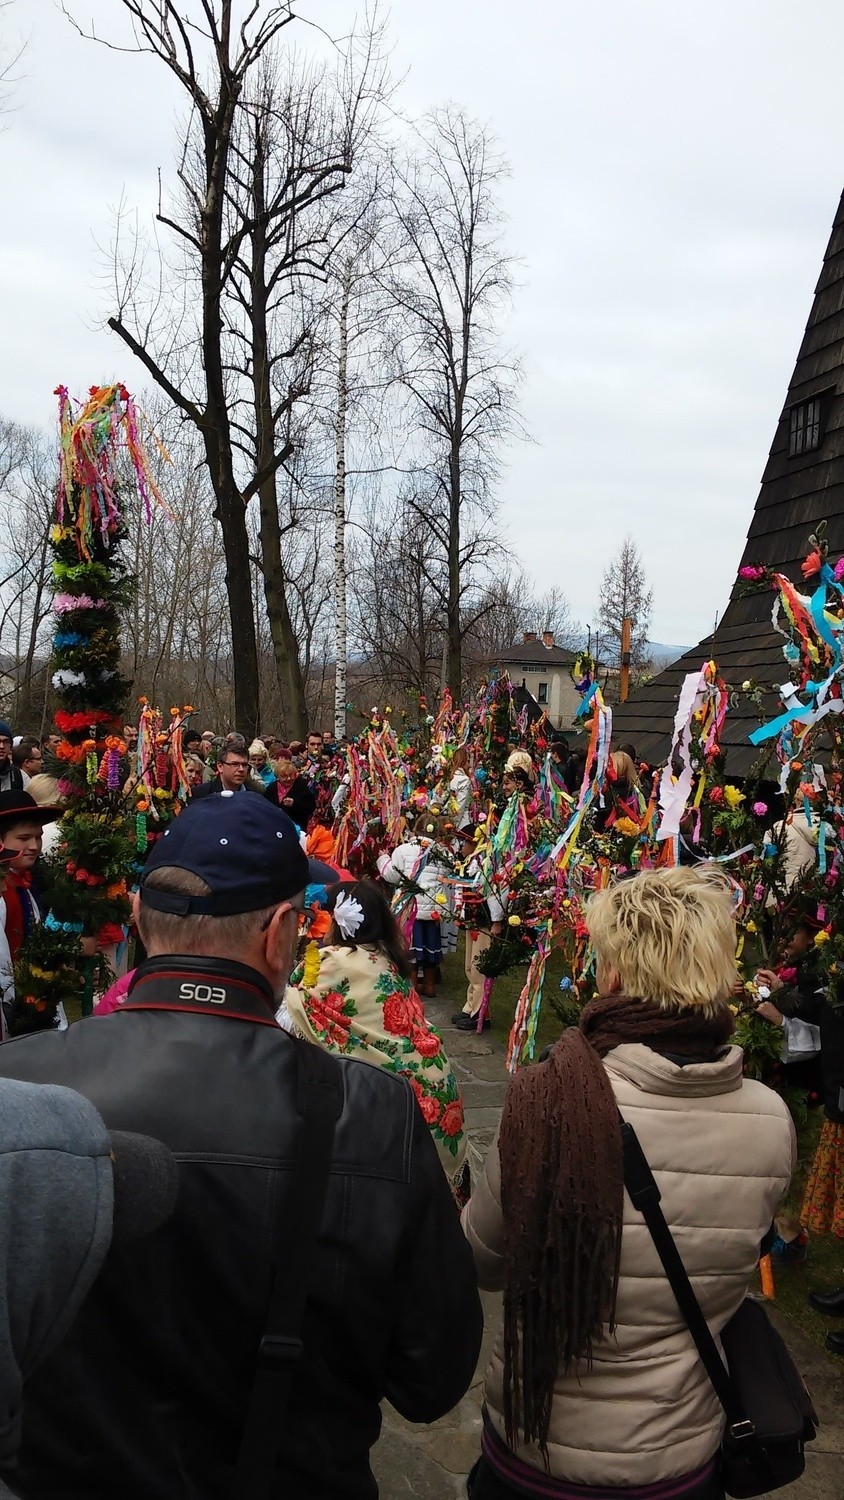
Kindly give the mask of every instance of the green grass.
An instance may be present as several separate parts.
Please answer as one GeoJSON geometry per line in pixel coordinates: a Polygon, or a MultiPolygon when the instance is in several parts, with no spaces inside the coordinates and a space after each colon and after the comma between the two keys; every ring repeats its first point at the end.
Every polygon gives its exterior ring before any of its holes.
{"type": "MultiPolygon", "coordinates": [[[[824,1347],[825,1335],[830,1329],[840,1326],[836,1321],[824,1318],[809,1307],[807,1299],[810,1291],[826,1291],[844,1284],[844,1242],[832,1235],[812,1235],[809,1239],[807,1260],[803,1264],[774,1267],[775,1305],[795,1323],[818,1347],[824,1347]]],[[[798,1167],[786,1201],[790,1209],[799,1208],[823,1122],[823,1110],[813,1109],[805,1126],[798,1129],[798,1167]]]]}
{"type": "MultiPolygon", "coordinates": [[[[519,997],[527,976],[527,966],[521,966],[495,979],[490,1006],[490,1037],[505,1050],[519,997]]],[[[547,964],[537,1041],[537,1058],[543,1048],[557,1039],[563,1026],[553,1012],[549,996],[559,993],[559,982],[563,972],[561,952],[553,952],[547,964]]],[[[461,1008],[465,1000],[467,984],[464,967],[464,938],[461,932],[457,952],[446,956],[442,968],[443,982],[454,1002],[455,1011],[461,1008]]]]}
{"type": "Polygon", "coordinates": [[[843,1325],[837,1320],[827,1319],[816,1313],[808,1305],[807,1299],[809,1291],[827,1291],[844,1285],[844,1242],[833,1236],[812,1236],[809,1241],[807,1261],[803,1264],[774,1268],[775,1288],[775,1306],[793,1321],[818,1347],[824,1347],[826,1333],[843,1325]]]}

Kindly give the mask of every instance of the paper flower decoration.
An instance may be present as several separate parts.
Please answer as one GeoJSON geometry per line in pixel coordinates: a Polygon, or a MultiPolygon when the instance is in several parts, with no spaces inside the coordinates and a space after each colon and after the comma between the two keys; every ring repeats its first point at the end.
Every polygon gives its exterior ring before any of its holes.
{"type": "Polygon", "coordinates": [[[343,893],[338,899],[333,910],[334,921],[343,937],[347,939],[353,939],[365,920],[363,908],[355,897],[343,893]]]}

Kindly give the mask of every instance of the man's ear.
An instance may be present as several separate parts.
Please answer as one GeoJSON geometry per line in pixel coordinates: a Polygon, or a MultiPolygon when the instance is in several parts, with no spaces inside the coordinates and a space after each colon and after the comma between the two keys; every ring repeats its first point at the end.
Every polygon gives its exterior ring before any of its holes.
{"type": "Polygon", "coordinates": [[[277,976],[288,976],[293,967],[298,929],[298,921],[291,918],[291,914],[296,915],[289,903],[282,903],[275,911],[263,935],[264,948],[268,969],[277,976]]]}
{"type": "Polygon", "coordinates": [[[132,893],[131,901],[132,915],[132,920],[137,930],[141,906],[140,894],[137,890],[132,893]]]}

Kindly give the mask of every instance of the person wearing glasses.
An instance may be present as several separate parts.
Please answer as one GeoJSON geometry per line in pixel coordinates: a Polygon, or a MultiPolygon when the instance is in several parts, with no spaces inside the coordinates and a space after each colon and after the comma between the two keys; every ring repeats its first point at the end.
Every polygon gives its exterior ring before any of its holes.
{"type": "Polygon", "coordinates": [[[245,738],[236,734],[229,734],[224,741],[217,762],[216,775],[204,784],[193,789],[191,800],[195,801],[219,792],[239,792],[243,790],[253,790],[249,783],[250,763],[245,738]]]}
{"type": "Polygon", "coordinates": [[[256,1446],[273,1495],[298,1500],[372,1500],[378,1489],[369,1464],[385,1398],[411,1423],[431,1423],[455,1406],[473,1381],[484,1326],[472,1259],[428,1125],[406,1078],[320,1049],[288,1036],[274,1020],[294,964],[307,887],[322,875],[306,858],[291,820],[263,797],[213,797],[199,810],[190,804],[154,845],[141,879],[134,910],[146,953],[116,1014],[15,1040],[0,1048],[1,1076],[76,1088],[99,1110],[107,1130],[137,1131],[163,1143],[178,1162],[179,1191],[172,1217],[160,1231],[112,1247],[73,1327],[23,1388],[22,1440],[13,1487],[23,1496],[119,1496],[121,1500],[181,1500],[237,1494],[250,1494],[256,1446]],[[298,1280],[305,1309],[295,1339],[277,1337],[268,1315],[272,1292],[298,1280]],[[275,1445],[264,1445],[260,1417],[267,1368],[292,1372],[287,1408],[275,1418],[275,1445]],[[301,1120],[318,1086],[332,1126],[326,1161],[314,1168],[314,1145],[301,1120]],[[310,1230],[291,1193],[314,1169],[323,1203],[310,1230]]]}
{"type": "Polygon", "coordinates": [[[12,728],[7,722],[0,720],[0,792],[9,791],[22,791],[24,787],[24,778],[20,769],[14,765],[12,760],[13,734],[12,728]]]}

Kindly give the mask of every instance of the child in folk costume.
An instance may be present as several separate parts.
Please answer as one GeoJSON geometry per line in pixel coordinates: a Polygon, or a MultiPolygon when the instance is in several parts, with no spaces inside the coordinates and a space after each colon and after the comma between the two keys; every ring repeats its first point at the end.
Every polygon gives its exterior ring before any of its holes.
{"type": "MultiPolygon", "coordinates": [[[[459,913],[465,934],[464,966],[467,982],[466,1000],[462,1010],[451,1017],[452,1023],[459,1029],[468,1031],[476,1029],[484,997],[485,976],[477,966],[477,961],[488,949],[493,939],[502,932],[507,913],[506,892],[493,890],[489,882],[484,880],[481,857],[474,849],[474,837],[470,828],[462,833],[464,859],[463,879],[459,887],[459,913]]],[[[487,1014],[482,1023],[485,1030],[491,1025],[487,1014]]]]}
{"type": "Polygon", "coordinates": [[[5,893],[6,917],[5,928],[12,961],[16,962],[23,940],[42,917],[32,887],[32,874],[42,850],[43,826],[61,817],[61,808],[49,806],[39,806],[28,792],[12,790],[0,793],[0,843],[15,856],[7,866],[7,885],[5,893]]]}
{"type": "Polygon", "coordinates": [[[14,976],[11,954],[6,934],[6,909],[4,897],[8,867],[15,857],[14,851],[4,849],[0,846],[0,1042],[7,1039],[7,1016],[11,1011],[15,997],[14,976]]]}
{"type": "Polygon", "coordinates": [[[412,982],[412,963],[388,903],[375,886],[366,881],[348,881],[330,888],[327,903],[333,919],[326,946],[318,950],[309,947],[305,961],[293,974],[279,1018],[281,1024],[326,1049],[407,1077],[450,1181],[461,1176],[466,1150],[461,1095],[439,1034],[426,1020],[424,1009],[412,982]]]}
{"type": "Polygon", "coordinates": [[[458,833],[471,825],[471,809],[473,798],[473,787],[469,769],[469,752],[465,746],[461,746],[455,751],[450,764],[451,775],[448,785],[455,812],[454,820],[458,833]]]}
{"type": "MultiPolygon", "coordinates": [[[[42,849],[43,827],[61,817],[61,808],[39,805],[27,791],[10,790],[0,793],[0,843],[3,847],[3,870],[6,877],[4,888],[1,893],[3,910],[3,940],[0,944],[0,986],[3,992],[4,1010],[1,1030],[4,1037],[14,995],[13,968],[25,939],[41,919],[41,912],[32,887],[32,874],[42,849]]],[[[68,1023],[62,1004],[57,1007],[57,1026],[64,1030],[68,1023]]]]}
{"type": "Polygon", "coordinates": [[[409,944],[417,973],[422,975],[422,994],[429,998],[436,994],[436,975],[443,958],[440,922],[452,915],[450,888],[448,880],[450,861],[441,841],[442,830],[436,818],[423,812],[416,820],[413,836],[389,854],[380,855],[377,862],[379,873],[388,884],[400,887],[393,901],[393,910],[405,939],[409,944]]]}

